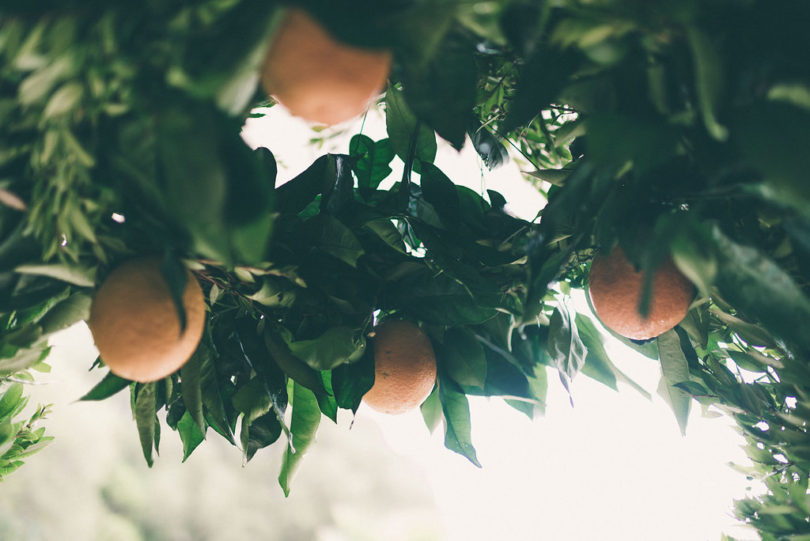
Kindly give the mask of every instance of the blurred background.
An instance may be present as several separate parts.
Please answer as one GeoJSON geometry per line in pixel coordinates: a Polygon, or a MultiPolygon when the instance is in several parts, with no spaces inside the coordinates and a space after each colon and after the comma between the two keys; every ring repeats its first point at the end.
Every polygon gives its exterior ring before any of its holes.
{"type": "MultiPolygon", "coordinates": [[[[337,424],[322,418],[316,442],[305,457],[286,500],[276,481],[284,448],[283,439],[243,466],[240,451],[209,430],[208,438],[183,465],[179,436],[164,427],[159,457],[151,470],[144,464],[126,390],[101,403],[76,401],[103,377],[103,370],[87,372],[97,355],[87,328],[82,323],[54,337],[50,373],[41,375],[29,389],[32,404],[54,403],[47,427],[56,440],[0,485],[0,540],[68,540],[165,541],[243,539],[341,541],[405,541],[501,539],[685,541],[718,540],[724,532],[740,540],[757,538],[755,534],[738,526],[731,515],[732,502],[753,488],[729,463],[747,464],[741,439],[727,419],[693,409],[685,439],[667,405],[655,393],[660,375],[659,365],[611,341],[610,351],[617,365],[654,396],[651,400],[624,385],[618,393],[580,375],[569,397],[558,381],[551,381],[546,416],[532,420],[497,400],[472,400],[473,437],[483,469],[444,448],[441,429],[430,435],[418,411],[391,418],[360,407],[356,419],[342,410],[337,424]]],[[[249,144],[271,148],[279,162],[280,181],[294,177],[322,153],[348,151],[348,138],[360,129],[374,139],[386,136],[383,118],[375,109],[364,119],[322,133],[274,108],[267,117],[249,120],[243,135],[249,144]]],[[[515,213],[531,220],[544,201],[521,175],[519,160],[490,172],[467,145],[461,154],[440,145],[437,166],[475,190],[490,188],[503,192],[515,213]]],[[[586,310],[581,296],[577,309],[586,310]]]]}

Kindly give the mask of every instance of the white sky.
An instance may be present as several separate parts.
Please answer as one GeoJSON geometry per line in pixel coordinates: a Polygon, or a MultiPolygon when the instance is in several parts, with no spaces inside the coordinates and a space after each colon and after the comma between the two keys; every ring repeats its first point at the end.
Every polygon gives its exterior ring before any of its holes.
{"type": "MultiPolygon", "coordinates": [[[[717,540],[723,532],[742,540],[758,538],[751,530],[740,528],[731,515],[732,499],[744,497],[748,484],[743,475],[728,467],[728,462],[748,463],[740,447],[743,441],[727,418],[703,418],[699,407],[693,407],[686,438],[681,436],[673,415],[658,395],[651,402],[626,386],[617,393],[581,375],[573,384],[574,409],[555,374],[551,372],[547,416],[532,421],[497,399],[472,399],[473,441],[484,469],[473,468],[465,459],[443,448],[441,428],[429,438],[418,411],[396,417],[381,415],[361,407],[356,422],[377,422],[393,450],[418,464],[429,476],[449,541],[504,540],[596,541],[688,541],[717,540]]],[[[307,144],[315,135],[310,126],[275,106],[266,118],[249,120],[242,135],[250,145],[271,148],[279,163],[279,184],[296,176],[324,152],[348,152],[348,139],[360,130],[361,118],[321,133],[330,135],[321,147],[307,144]]],[[[515,214],[532,220],[544,199],[522,177],[514,160],[490,173],[468,143],[460,154],[441,142],[436,164],[455,182],[479,191],[491,188],[504,194],[515,214]]],[[[654,395],[660,375],[658,364],[613,341],[608,346],[615,363],[654,395]]],[[[384,118],[379,110],[370,111],[362,131],[374,140],[386,137],[384,118]]],[[[400,162],[392,177],[399,178],[402,166],[400,162]]]]}

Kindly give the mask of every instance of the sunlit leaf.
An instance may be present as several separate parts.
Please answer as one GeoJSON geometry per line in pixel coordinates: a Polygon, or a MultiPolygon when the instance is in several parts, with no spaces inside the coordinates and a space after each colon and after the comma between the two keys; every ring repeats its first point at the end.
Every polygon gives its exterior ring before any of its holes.
{"type": "Polygon", "coordinates": [[[295,383],[293,388],[292,405],[292,416],[290,426],[292,438],[288,445],[284,455],[278,481],[286,496],[290,493],[292,479],[301,460],[313,440],[319,424],[321,413],[314,393],[301,385],[295,383]]]}

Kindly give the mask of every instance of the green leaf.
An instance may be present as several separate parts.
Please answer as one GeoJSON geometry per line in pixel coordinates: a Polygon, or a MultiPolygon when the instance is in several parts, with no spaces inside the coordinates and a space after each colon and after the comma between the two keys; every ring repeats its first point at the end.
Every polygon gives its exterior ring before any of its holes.
{"type": "Polygon", "coordinates": [[[373,348],[367,347],[362,357],[355,362],[343,364],[335,368],[332,372],[331,382],[337,404],[341,408],[347,409],[356,412],[364,396],[373,385],[374,379],[373,348]]]}
{"type": "Polygon", "coordinates": [[[674,127],[649,120],[649,119],[611,113],[600,113],[589,117],[587,121],[587,143],[588,159],[605,168],[622,166],[629,162],[633,163],[635,171],[642,173],[666,162],[677,153],[681,133],[674,127]]]}
{"type": "Polygon", "coordinates": [[[23,348],[31,346],[40,340],[43,334],[41,326],[32,323],[28,323],[17,328],[5,335],[0,343],[1,344],[18,348],[23,348]]]}
{"type": "Polygon", "coordinates": [[[317,338],[310,340],[300,340],[288,344],[291,352],[298,358],[302,360],[315,370],[330,370],[344,363],[350,363],[360,358],[364,353],[366,346],[366,342],[362,335],[355,329],[344,326],[336,326],[330,328],[317,338]]]}
{"type": "MultiPolygon", "coordinates": [[[[629,339],[615,332],[607,327],[603,327],[608,333],[624,345],[649,358],[654,360],[658,360],[658,353],[657,342],[654,340],[639,341],[629,339]]],[[[590,313],[596,314],[590,297],[589,288],[584,290],[590,313]]],[[[643,394],[649,398],[649,394],[628,379],[624,380],[643,394]]]]}
{"type": "MultiPolygon", "coordinates": [[[[196,104],[183,103],[176,101],[164,103],[157,125],[157,147],[163,201],[167,208],[191,236],[194,248],[200,253],[215,260],[228,260],[231,256],[224,224],[224,215],[227,191],[227,171],[220,147],[220,130],[222,126],[222,114],[211,107],[202,107],[196,104]]],[[[238,133],[230,133],[224,137],[238,137],[238,133]]]]}
{"type": "Polygon", "coordinates": [[[241,439],[245,460],[249,461],[259,449],[265,448],[273,443],[279,438],[282,431],[282,426],[277,415],[276,411],[271,411],[253,420],[247,427],[243,423],[241,439]],[[247,430],[247,435],[243,434],[247,430]]]}
{"type": "Polygon", "coordinates": [[[608,356],[605,350],[600,336],[595,326],[588,317],[578,313],[575,318],[575,324],[579,335],[587,351],[585,362],[582,368],[582,372],[586,375],[615,390],[618,390],[616,375],[613,369],[613,365],[608,356]]]}
{"type": "Polygon", "coordinates": [[[695,26],[689,26],[686,31],[686,36],[693,56],[695,73],[695,81],[699,105],[707,131],[716,139],[722,141],[728,139],[728,130],[717,121],[717,107],[721,102],[723,87],[723,64],[722,59],[707,35],[695,26]]]}
{"type": "Polygon", "coordinates": [[[444,274],[435,275],[426,269],[423,271],[409,276],[405,279],[390,283],[389,290],[393,304],[405,310],[418,319],[432,324],[445,325],[460,325],[481,323],[495,316],[498,299],[474,298],[466,287],[444,274]]]}
{"type": "Polygon", "coordinates": [[[471,441],[471,429],[469,403],[465,394],[457,384],[446,378],[440,378],[439,385],[439,396],[445,423],[445,447],[467,458],[471,463],[480,468],[476,453],[471,441]]]}
{"type": "Polygon", "coordinates": [[[258,291],[246,297],[257,302],[265,306],[276,308],[281,307],[290,307],[295,303],[296,297],[296,288],[286,280],[273,276],[265,276],[262,280],[262,286],[258,291]]]}
{"type": "Polygon", "coordinates": [[[290,484],[301,459],[314,439],[320,420],[321,413],[315,394],[304,386],[293,383],[292,414],[290,428],[292,436],[283,458],[281,470],[278,480],[280,485],[286,496],[290,493],[290,484]]]}
{"type": "Polygon", "coordinates": [[[673,329],[661,334],[656,340],[658,347],[662,375],[661,394],[670,405],[674,413],[682,434],[685,435],[687,423],[691,405],[691,397],[675,384],[686,382],[690,380],[688,363],[682,350],[679,336],[673,329]]]}
{"type": "Polygon", "coordinates": [[[810,217],[810,189],[805,181],[805,175],[810,165],[810,157],[806,153],[794,152],[793,148],[803,148],[810,143],[810,136],[802,128],[810,119],[810,114],[807,110],[780,103],[765,102],[747,105],[736,112],[730,121],[734,130],[734,140],[744,161],[758,170],[762,174],[761,185],[748,186],[746,190],[765,200],[775,202],[780,206],[795,210],[806,220],[810,217]]]}
{"type": "Polygon", "coordinates": [[[358,181],[358,189],[363,197],[368,197],[392,171],[389,165],[395,155],[390,139],[386,138],[375,142],[370,138],[361,134],[357,134],[350,140],[350,154],[357,160],[354,166],[358,181]]]}
{"type": "Polygon", "coordinates": [[[271,405],[271,400],[269,395],[266,391],[264,383],[260,377],[253,377],[250,381],[239,388],[232,398],[232,402],[236,410],[244,414],[243,423],[247,422],[248,426],[255,419],[270,411],[271,405]]]}
{"type": "Polygon", "coordinates": [[[501,127],[502,131],[510,131],[529,122],[539,114],[541,110],[547,108],[558,95],[563,88],[569,76],[577,71],[579,59],[575,53],[569,49],[564,51],[554,50],[539,46],[522,67],[517,90],[514,97],[509,104],[508,114],[501,127]]]}
{"type": "Polygon", "coordinates": [[[325,389],[319,373],[292,353],[287,343],[268,326],[264,332],[264,340],[268,351],[272,358],[283,372],[297,383],[311,390],[317,394],[325,394],[325,389]]]}
{"type": "Polygon", "coordinates": [[[715,227],[711,232],[718,253],[719,265],[717,285],[722,297],[747,316],[760,321],[770,333],[798,345],[806,350],[810,350],[810,333],[795,322],[810,321],[810,301],[793,279],[775,262],[761,253],[757,248],[737,244],[715,227]]]}
{"type": "Polygon", "coordinates": [[[20,349],[10,358],[4,359],[0,359],[0,376],[17,374],[22,371],[34,366],[46,359],[51,351],[50,347],[33,347],[29,349],[20,349]]]}
{"type": "Polygon", "coordinates": [[[321,410],[322,414],[337,424],[337,416],[338,408],[337,401],[333,393],[331,386],[331,371],[322,371],[321,375],[325,385],[327,392],[321,395],[317,396],[320,410],[321,410]]]}
{"type": "Polygon", "coordinates": [[[353,267],[357,267],[357,262],[364,252],[362,245],[352,231],[341,222],[332,216],[322,214],[308,222],[308,227],[312,233],[315,245],[325,252],[343,261],[353,267]]]}
{"type": "Polygon", "coordinates": [[[448,228],[452,228],[461,222],[460,202],[455,184],[439,169],[434,164],[424,163],[422,167],[420,184],[424,198],[435,208],[443,224],[448,228]]]}
{"type": "Polygon", "coordinates": [[[386,93],[385,101],[386,107],[386,125],[391,145],[397,156],[405,162],[409,164],[408,157],[411,153],[422,163],[432,163],[436,157],[437,147],[435,133],[427,127],[421,124],[407,106],[401,92],[390,86],[386,93]]]}
{"type": "Polygon", "coordinates": [[[234,407],[243,414],[240,435],[240,441],[242,446],[244,461],[249,461],[258,449],[271,444],[281,434],[281,426],[276,416],[276,412],[271,410],[273,404],[270,394],[262,377],[254,377],[245,385],[240,388],[232,398],[234,407]],[[273,437],[272,441],[267,441],[267,437],[273,437]],[[260,422],[256,422],[260,419],[264,419],[260,422]]]}
{"type": "Polygon", "coordinates": [[[52,94],[43,111],[42,116],[43,119],[49,119],[53,117],[57,117],[71,112],[78,107],[83,94],[84,89],[81,83],[74,81],[64,84],[52,94]]]}
{"type": "Polygon", "coordinates": [[[475,105],[477,76],[475,57],[475,43],[462,31],[449,31],[441,42],[439,49],[427,65],[416,65],[407,63],[403,78],[404,94],[407,103],[417,116],[424,121],[458,150],[462,149],[465,139],[467,121],[475,105]]]}
{"type": "Polygon", "coordinates": [[[225,406],[221,385],[218,379],[216,360],[210,350],[207,350],[207,354],[203,354],[199,357],[200,365],[200,376],[203,404],[205,408],[206,418],[209,424],[231,443],[235,445],[231,425],[229,421],[225,406]]]}
{"type": "Polygon", "coordinates": [[[586,375],[603,383],[618,391],[616,383],[620,381],[629,385],[649,400],[651,395],[642,387],[623,372],[613,363],[604,348],[601,335],[590,318],[582,314],[577,314],[575,318],[576,327],[582,340],[588,351],[582,372],[586,375]]]}
{"type": "Polygon", "coordinates": [[[116,375],[109,371],[101,381],[92,388],[92,389],[79,399],[81,401],[92,401],[103,400],[112,396],[130,385],[132,382],[116,375]]]}
{"type": "Polygon", "coordinates": [[[336,171],[333,157],[329,155],[324,155],[315,160],[306,170],[291,180],[283,184],[276,189],[276,200],[280,211],[285,213],[298,214],[303,210],[320,194],[327,194],[334,187],[336,171]]]}
{"type": "Polygon", "coordinates": [[[138,391],[135,400],[134,411],[133,411],[144,457],[150,469],[153,464],[153,449],[155,445],[156,427],[157,420],[156,413],[156,383],[153,382],[142,385],[138,391]]]}
{"type": "Polygon", "coordinates": [[[160,268],[161,273],[167,284],[178,318],[180,325],[180,334],[184,334],[186,327],[186,312],[183,302],[183,298],[188,278],[188,271],[183,265],[181,261],[168,251],[166,251],[161,261],[160,268]]]}
{"type": "Polygon", "coordinates": [[[49,334],[66,328],[80,321],[89,319],[90,309],[92,299],[89,295],[82,293],[75,293],[66,299],[58,303],[52,308],[40,319],[39,324],[42,328],[43,334],[49,334]]]}
{"type": "Polygon", "coordinates": [[[14,458],[18,459],[30,457],[30,456],[39,452],[46,447],[53,441],[54,437],[44,437],[39,439],[34,443],[26,446],[20,453],[16,453],[14,458]]]}
{"type": "Polygon", "coordinates": [[[745,370],[753,372],[758,372],[762,373],[767,371],[767,364],[761,362],[760,358],[743,351],[738,351],[731,349],[727,349],[726,351],[736,365],[745,370]]]}
{"type": "Polygon", "coordinates": [[[12,383],[5,391],[0,399],[0,421],[9,418],[14,415],[14,412],[18,410],[18,406],[22,399],[23,389],[23,385],[19,383],[12,383]]]}
{"type": "Polygon", "coordinates": [[[196,421],[191,416],[188,409],[181,418],[177,425],[177,429],[183,445],[183,457],[182,461],[185,462],[196,448],[200,445],[205,438],[196,421]]]}
{"type": "Polygon", "coordinates": [[[443,418],[442,406],[439,396],[439,390],[437,385],[430,394],[420,406],[420,410],[428,430],[432,433],[439,425],[443,418]]]}
{"type": "Polygon", "coordinates": [[[443,364],[449,376],[460,385],[484,388],[487,374],[487,363],[484,349],[473,333],[464,327],[456,327],[448,330],[445,334],[442,342],[438,344],[439,362],[443,364]]]}
{"type": "Polygon", "coordinates": [[[190,417],[195,423],[200,433],[204,434],[206,428],[203,410],[203,392],[202,371],[203,365],[211,362],[210,355],[210,351],[207,346],[201,345],[192,355],[190,359],[180,368],[180,384],[183,402],[190,417]]]}
{"type": "Polygon", "coordinates": [[[386,244],[398,252],[403,254],[407,254],[405,247],[400,231],[396,227],[389,218],[381,218],[367,221],[362,227],[368,230],[381,239],[386,244]]]}
{"type": "Polygon", "coordinates": [[[265,392],[269,397],[274,407],[278,412],[282,412],[286,409],[288,400],[287,393],[287,376],[273,360],[269,352],[263,335],[264,325],[249,317],[236,319],[236,326],[239,340],[244,357],[253,370],[259,375],[263,383],[265,392]]]}
{"type": "Polygon", "coordinates": [[[570,383],[585,363],[587,351],[571,319],[567,307],[557,307],[551,317],[547,347],[547,351],[554,366],[558,369],[562,382],[570,393],[570,383]]]}
{"type": "Polygon", "coordinates": [[[63,263],[56,264],[30,264],[17,266],[14,271],[23,274],[38,275],[45,276],[76,285],[80,287],[92,287],[95,283],[95,277],[96,271],[95,267],[89,268],[79,265],[63,263]]]}
{"type": "Polygon", "coordinates": [[[15,424],[11,422],[11,419],[0,421],[0,450],[4,455],[13,444],[15,435],[18,433],[20,427],[19,423],[15,424]]]}

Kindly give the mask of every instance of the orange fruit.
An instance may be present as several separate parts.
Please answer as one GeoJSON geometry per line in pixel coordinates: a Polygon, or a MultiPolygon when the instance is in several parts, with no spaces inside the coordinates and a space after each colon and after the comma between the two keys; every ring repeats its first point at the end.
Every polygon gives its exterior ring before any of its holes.
{"type": "Polygon", "coordinates": [[[352,118],[364,112],[374,97],[381,91],[389,73],[391,62],[390,51],[362,49],[342,43],[333,38],[324,27],[307,13],[299,9],[290,9],[280,27],[269,48],[262,67],[261,77],[264,89],[273,96],[293,114],[309,121],[332,125],[352,118]]]}
{"type": "Polygon", "coordinates": [[[639,313],[639,309],[645,274],[636,270],[625,254],[621,247],[618,246],[607,255],[597,254],[591,265],[589,279],[589,291],[593,307],[597,315],[604,325],[622,336],[633,339],[647,339],[658,336],[677,325],[686,315],[694,295],[693,284],[668,260],[654,271],[649,309],[645,318],[639,313]]]}
{"type": "Polygon", "coordinates": [[[375,372],[375,381],[372,387],[363,397],[363,401],[376,411],[389,414],[400,414],[419,406],[431,392],[435,384],[437,373],[435,354],[429,338],[419,327],[410,322],[397,320],[387,320],[375,327],[373,340],[375,372]]]}
{"type": "Polygon", "coordinates": [[[160,257],[140,257],[126,262],[113,270],[100,286],[93,299],[88,323],[101,358],[114,374],[133,381],[146,382],[162,379],[179,369],[193,354],[202,336],[206,309],[202,290],[195,277],[188,270],[186,286],[182,297],[186,315],[186,327],[181,335],[179,318],[166,281],[161,271],[160,257]]]}

